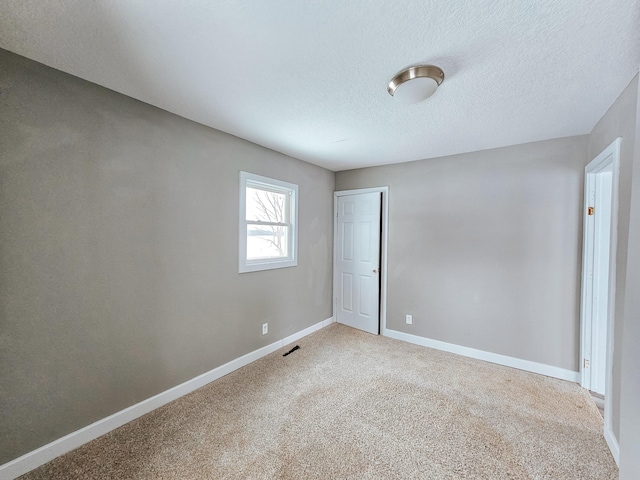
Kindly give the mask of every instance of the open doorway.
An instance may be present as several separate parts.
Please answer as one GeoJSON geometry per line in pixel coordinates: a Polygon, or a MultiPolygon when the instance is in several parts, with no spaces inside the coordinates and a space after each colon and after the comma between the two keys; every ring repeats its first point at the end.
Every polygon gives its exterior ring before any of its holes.
{"type": "Polygon", "coordinates": [[[581,385],[604,400],[605,437],[611,434],[611,383],[613,344],[613,322],[615,307],[615,269],[617,230],[619,162],[621,140],[619,137],[585,167],[584,216],[581,319],[581,385]]]}

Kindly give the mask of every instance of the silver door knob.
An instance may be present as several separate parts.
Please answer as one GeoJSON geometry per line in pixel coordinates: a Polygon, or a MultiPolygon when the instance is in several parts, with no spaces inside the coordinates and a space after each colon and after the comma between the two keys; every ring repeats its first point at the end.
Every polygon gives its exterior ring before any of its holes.
{"type": "Polygon", "coordinates": [[[374,268],[373,271],[373,273],[378,273],[378,269],[376,268],[374,268]]]}

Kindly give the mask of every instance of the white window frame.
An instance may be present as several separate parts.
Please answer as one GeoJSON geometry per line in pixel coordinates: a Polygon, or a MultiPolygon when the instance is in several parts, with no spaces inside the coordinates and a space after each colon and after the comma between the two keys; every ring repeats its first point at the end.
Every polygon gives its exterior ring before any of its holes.
{"type": "MultiPolygon", "coordinates": [[[[298,185],[267,177],[241,171],[240,176],[239,235],[239,273],[251,272],[297,266],[298,210],[298,185]],[[247,187],[261,189],[290,195],[289,206],[289,223],[280,224],[289,226],[289,253],[288,257],[251,260],[247,259],[247,229],[248,225],[264,222],[252,222],[246,220],[246,193],[247,187]]],[[[280,225],[270,223],[268,225],[280,225]]]]}

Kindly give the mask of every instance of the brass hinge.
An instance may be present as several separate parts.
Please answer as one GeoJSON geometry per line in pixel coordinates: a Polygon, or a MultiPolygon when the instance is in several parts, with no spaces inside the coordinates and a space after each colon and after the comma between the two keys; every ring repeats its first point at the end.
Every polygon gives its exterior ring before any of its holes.
{"type": "Polygon", "coordinates": [[[587,212],[589,216],[590,216],[594,215],[595,209],[594,207],[588,207],[587,212]]]}

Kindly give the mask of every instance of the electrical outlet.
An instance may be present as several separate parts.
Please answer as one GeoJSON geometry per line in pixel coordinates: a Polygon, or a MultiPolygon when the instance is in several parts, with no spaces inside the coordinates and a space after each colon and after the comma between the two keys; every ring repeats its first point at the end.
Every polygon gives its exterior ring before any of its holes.
{"type": "Polygon", "coordinates": [[[413,323],[412,319],[412,315],[408,314],[406,316],[406,324],[411,324],[413,323]]]}
{"type": "Polygon", "coordinates": [[[264,323],[262,326],[262,334],[265,335],[268,333],[268,323],[264,323]]]}

